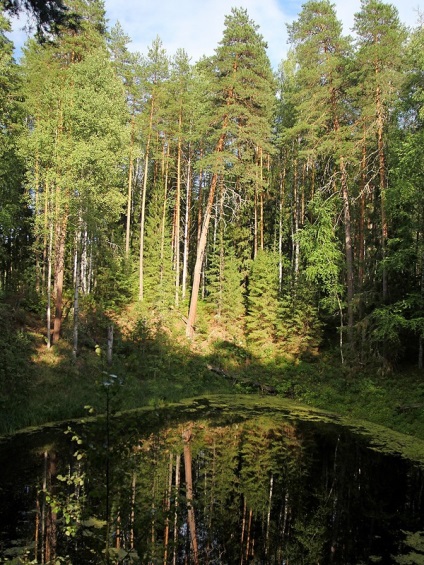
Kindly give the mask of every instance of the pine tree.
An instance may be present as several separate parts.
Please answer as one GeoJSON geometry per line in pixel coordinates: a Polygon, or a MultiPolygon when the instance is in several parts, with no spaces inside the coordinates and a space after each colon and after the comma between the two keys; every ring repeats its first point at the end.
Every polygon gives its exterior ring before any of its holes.
{"type": "Polygon", "coordinates": [[[387,174],[387,127],[393,108],[393,103],[398,95],[401,75],[400,70],[402,54],[402,46],[407,36],[399,21],[397,10],[392,5],[376,0],[361,0],[361,11],[355,15],[355,30],[358,37],[357,41],[356,64],[358,81],[360,85],[359,103],[364,133],[364,152],[367,181],[378,175],[378,197],[380,212],[380,235],[379,242],[382,271],[381,289],[383,303],[388,299],[388,288],[387,271],[384,263],[387,249],[388,227],[386,206],[387,174]],[[377,154],[377,162],[373,163],[368,155],[377,154]]]}
{"type": "Polygon", "coordinates": [[[210,77],[211,94],[211,113],[209,118],[212,128],[210,140],[214,146],[213,154],[205,160],[204,166],[211,172],[209,193],[203,217],[203,224],[197,247],[196,261],[194,269],[190,308],[187,325],[187,337],[193,335],[201,273],[218,179],[222,178],[224,183],[232,179],[237,192],[241,182],[252,188],[256,179],[257,163],[254,158],[257,147],[266,149],[270,136],[270,123],[273,95],[273,78],[269,61],[266,54],[266,45],[259,33],[257,27],[249,18],[246,11],[242,9],[233,9],[231,15],[226,17],[223,38],[214,55],[205,65],[210,77]]]}
{"type": "Polygon", "coordinates": [[[289,28],[290,38],[295,47],[299,69],[297,73],[298,90],[295,97],[298,123],[293,127],[306,137],[309,150],[322,161],[325,173],[319,181],[323,190],[327,185],[332,191],[339,190],[343,213],[346,268],[347,306],[347,317],[349,338],[352,343],[354,282],[351,210],[351,201],[348,183],[348,157],[352,152],[347,142],[350,136],[348,127],[352,119],[347,96],[347,79],[345,71],[349,55],[349,41],[341,35],[342,26],[336,17],[333,5],[327,0],[317,1],[311,0],[305,4],[299,17],[289,28]],[[338,172],[337,181],[334,170],[337,166],[338,172]]]}
{"type": "Polygon", "coordinates": [[[161,115],[164,111],[164,84],[168,78],[169,66],[169,61],[165,50],[159,37],[157,37],[149,48],[147,57],[143,60],[141,69],[146,99],[146,103],[142,115],[142,124],[145,132],[144,155],[144,164],[143,179],[140,202],[140,230],[139,253],[139,301],[144,300],[144,245],[146,214],[146,205],[149,186],[151,158],[153,146],[159,134],[161,118],[161,115]]]}
{"type": "Polygon", "coordinates": [[[69,10],[68,3],[65,3],[60,0],[50,0],[47,2],[44,0],[2,0],[3,9],[11,15],[18,15],[24,11],[34,17],[36,24],[37,37],[43,40],[52,33],[56,33],[59,28],[65,25],[71,29],[76,30],[80,19],[78,14],[71,10],[69,10]]]}

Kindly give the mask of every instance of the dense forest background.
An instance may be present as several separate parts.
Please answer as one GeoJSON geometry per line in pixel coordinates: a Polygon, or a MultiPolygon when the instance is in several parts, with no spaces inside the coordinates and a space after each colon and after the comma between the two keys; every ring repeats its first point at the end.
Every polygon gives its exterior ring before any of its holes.
{"type": "MultiPolygon", "coordinates": [[[[9,330],[7,312],[22,310],[46,321],[44,331],[47,348],[66,338],[77,358],[82,347],[102,341],[113,326],[129,336],[142,335],[145,324],[167,325],[180,322],[180,339],[203,335],[226,340],[262,358],[315,356],[321,347],[334,350],[343,363],[378,366],[386,371],[405,363],[423,368],[424,307],[424,26],[406,30],[393,6],[378,0],[363,0],[355,19],[355,38],[345,37],[331,2],[309,0],[289,29],[290,53],[274,74],[266,53],[266,41],[244,9],[232,9],[214,55],[193,63],[183,49],[168,55],[158,37],[145,54],[133,53],[121,25],[108,29],[102,0],[69,0],[68,5],[79,15],[73,26],[59,24],[43,34],[43,41],[29,39],[18,64],[13,57],[13,46],[5,35],[9,28],[6,10],[0,13],[0,277],[3,341],[9,330]]],[[[17,332],[13,339],[24,349],[25,338],[17,332]]],[[[3,371],[10,364],[3,349],[3,371]]]]}

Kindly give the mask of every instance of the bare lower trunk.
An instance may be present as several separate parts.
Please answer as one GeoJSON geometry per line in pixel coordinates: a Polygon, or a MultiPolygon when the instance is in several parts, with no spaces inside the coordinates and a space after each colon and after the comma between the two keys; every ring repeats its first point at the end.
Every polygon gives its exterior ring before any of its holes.
{"type": "Polygon", "coordinates": [[[126,229],[125,246],[125,254],[127,258],[129,256],[130,246],[130,239],[131,219],[132,197],[133,171],[134,170],[133,153],[134,137],[135,119],[132,115],[131,126],[129,160],[128,182],[127,205],[126,229]]]}
{"type": "Polygon", "coordinates": [[[346,264],[347,290],[347,302],[348,318],[347,322],[348,338],[351,345],[353,336],[353,302],[354,288],[353,265],[353,257],[351,235],[351,228],[350,207],[347,183],[347,177],[343,158],[341,158],[340,166],[341,172],[342,195],[344,212],[345,242],[346,264]]]}
{"type": "Polygon", "coordinates": [[[300,244],[297,235],[299,231],[299,213],[298,190],[298,174],[297,167],[298,169],[297,158],[294,162],[293,185],[293,236],[294,254],[293,259],[294,273],[297,278],[299,270],[300,252],[300,244]]]}
{"type": "Polygon", "coordinates": [[[190,215],[191,193],[191,162],[189,156],[189,160],[187,168],[186,200],[185,212],[184,229],[184,241],[183,262],[182,285],[182,299],[184,300],[186,296],[187,288],[188,267],[189,249],[189,241],[190,215]]]}
{"type": "Polygon", "coordinates": [[[385,164],[384,141],[383,135],[384,131],[384,124],[383,105],[381,99],[381,90],[378,85],[376,92],[377,127],[378,125],[377,137],[377,141],[379,161],[379,173],[380,195],[381,227],[381,237],[382,281],[382,294],[383,302],[387,302],[388,292],[387,269],[385,265],[386,249],[388,234],[388,227],[386,213],[385,195],[386,183],[385,164]]]}
{"type": "Polygon", "coordinates": [[[50,226],[49,243],[48,259],[47,286],[47,311],[46,315],[47,329],[47,348],[51,348],[51,288],[52,266],[52,255],[53,233],[53,228],[52,223],[50,226]]]}
{"type": "MultiPolygon", "coordinates": [[[[177,156],[177,181],[176,192],[175,215],[175,228],[174,232],[175,240],[174,248],[175,252],[175,304],[178,308],[179,303],[180,285],[180,213],[181,191],[181,161],[182,147],[181,134],[178,139],[177,156]]],[[[179,129],[181,133],[182,116],[180,109],[179,122],[179,129]]]]}
{"type": "Polygon", "coordinates": [[[56,247],[55,270],[55,285],[56,289],[55,306],[55,314],[53,332],[53,343],[57,343],[59,341],[62,321],[63,301],[64,266],[65,256],[65,247],[66,225],[59,225],[57,232],[56,247]]]}
{"type": "Polygon", "coordinates": [[[280,191],[279,212],[278,242],[279,262],[279,291],[282,292],[283,276],[283,212],[284,208],[285,186],[285,181],[286,169],[285,166],[281,175],[280,191]]]}
{"type": "MultiPolygon", "coordinates": [[[[214,198],[216,188],[218,179],[218,173],[213,173],[208,199],[205,212],[203,218],[203,223],[197,248],[196,262],[193,274],[193,279],[189,313],[187,322],[186,333],[187,337],[192,338],[194,334],[194,327],[197,310],[198,296],[200,285],[202,265],[206,248],[208,230],[213,208],[214,198]]],[[[218,153],[222,152],[224,145],[226,135],[224,131],[221,135],[216,147],[215,152],[218,153]]]]}
{"type": "Polygon", "coordinates": [[[141,208],[140,231],[139,263],[139,299],[141,302],[144,298],[144,242],[145,220],[146,199],[148,175],[149,160],[149,156],[152,131],[152,127],[154,111],[154,98],[151,99],[151,104],[148,135],[146,145],[144,171],[143,184],[141,198],[141,208]]]}
{"type": "Polygon", "coordinates": [[[76,242],[76,246],[74,254],[74,312],[73,335],[73,356],[75,360],[78,353],[78,340],[79,318],[79,271],[78,252],[79,238],[77,235],[76,242]]]}
{"type": "Polygon", "coordinates": [[[107,361],[108,365],[112,365],[113,351],[113,344],[114,332],[114,328],[113,324],[109,324],[108,328],[107,347],[107,361]]]}

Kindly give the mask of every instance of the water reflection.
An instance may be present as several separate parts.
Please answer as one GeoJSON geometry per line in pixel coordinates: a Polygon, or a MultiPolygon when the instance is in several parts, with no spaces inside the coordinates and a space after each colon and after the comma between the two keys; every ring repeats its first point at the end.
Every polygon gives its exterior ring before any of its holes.
{"type": "Polygon", "coordinates": [[[109,429],[106,421],[100,420],[88,426],[73,426],[69,429],[15,438],[2,446],[0,478],[0,554],[2,563],[58,563],[81,564],[117,563],[272,564],[300,565],[304,564],[423,563],[423,541],[419,532],[423,527],[422,503],[423,477],[420,468],[403,459],[370,450],[362,438],[336,425],[295,420],[282,414],[233,415],[230,421],[217,423],[216,418],[174,413],[165,410],[152,413],[144,420],[139,416],[114,419],[109,429]]]}

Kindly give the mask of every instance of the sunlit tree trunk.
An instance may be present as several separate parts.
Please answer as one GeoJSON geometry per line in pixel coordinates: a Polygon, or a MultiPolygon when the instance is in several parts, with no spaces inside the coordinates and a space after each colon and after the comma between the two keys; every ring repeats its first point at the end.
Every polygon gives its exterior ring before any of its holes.
{"type": "Polygon", "coordinates": [[[125,248],[125,254],[127,258],[129,256],[130,248],[131,219],[132,201],[132,190],[133,180],[134,166],[133,151],[134,147],[135,127],[135,118],[133,114],[131,121],[130,143],[129,152],[129,159],[128,182],[127,205],[126,227],[125,248]]]}
{"type": "MultiPolygon", "coordinates": [[[[190,307],[187,323],[186,332],[187,337],[192,338],[194,333],[194,327],[197,309],[198,296],[200,285],[201,273],[206,246],[208,230],[213,208],[215,194],[218,178],[218,174],[214,173],[212,177],[206,208],[203,217],[203,223],[197,248],[196,262],[193,274],[192,292],[191,296],[190,307]]],[[[223,151],[226,134],[225,131],[221,134],[214,152],[219,153],[223,151]]],[[[224,130],[228,118],[224,119],[224,130]]]]}
{"type": "Polygon", "coordinates": [[[80,278],[79,261],[79,249],[80,233],[78,232],[75,239],[74,262],[74,309],[73,332],[73,356],[75,360],[78,353],[78,341],[79,319],[79,282],[80,278]]]}
{"type": "Polygon", "coordinates": [[[182,284],[182,299],[184,300],[186,296],[187,288],[188,271],[189,249],[190,237],[189,239],[190,223],[190,217],[191,195],[191,158],[189,153],[189,157],[187,167],[186,197],[185,213],[184,226],[184,240],[183,261],[182,284]]]}
{"type": "Polygon", "coordinates": [[[144,173],[141,198],[141,207],[140,230],[139,262],[139,300],[144,301],[144,247],[145,225],[146,199],[148,178],[149,160],[150,148],[152,132],[154,109],[154,100],[152,97],[151,102],[148,133],[147,137],[145,154],[144,173]]]}
{"type": "Polygon", "coordinates": [[[59,341],[62,321],[63,303],[63,289],[64,281],[65,259],[65,247],[67,227],[67,212],[62,210],[62,217],[56,219],[55,256],[55,313],[53,331],[53,343],[57,343],[59,341]]]}
{"type": "Polygon", "coordinates": [[[47,274],[47,310],[46,314],[47,332],[47,348],[50,348],[52,343],[51,334],[51,295],[52,291],[51,287],[52,271],[52,259],[53,237],[53,225],[50,219],[49,237],[48,256],[47,265],[48,263],[47,274]]]}
{"type": "Polygon", "coordinates": [[[177,147],[177,182],[176,189],[175,212],[175,224],[174,233],[175,241],[174,245],[175,255],[175,303],[178,308],[179,303],[180,287],[180,217],[181,195],[181,168],[182,146],[181,132],[182,122],[182,108],[180,108],[178,128],[179,128],[178,142],[177,147]]]}
{"type": "Polygon", "coordinates": [[[286,164],[284,164],[282,172],[280,174],[280,183],[279,206],[278,233],[278,242],[279,264],[279,292],[283,291],[282,290],[283,280],[283,216],[284,212],[285,192],[286,164]]]}
{"type": "Polygon", "coordinates": [[[163,148],[163,167],[162,165],[164,181],[163,182],[164,186],[163,201],[162,213],[161,228],[161,233],[160,235],[161,239],[160,252],[160,279],[161,285],[163,282],[165,267],[165,244],[166,228],[166,224],[168,205],[168,186],[169,168],[169,164],[170,144],[166,142],[166,147],[163,148]]]}
{"type": "Polygon", "coordinates": [[[294,249],[293,258],[293,270],[296,277],[299,272],[300,246],[297,236],[299,229],[299,213],[298,190],[298,167],[297,158],[295,158],[293,164],[293,203],[292,207],[293,221],[293,245],[294,249]]]}
{"type": "Polygon", "coordinates": [[[347,182],[347,176],[343,156],[340,160],[342,194],[343,204],[344,224],[345,242],[346,266],[347,290],[348,331],[350,344],[352,342],[353,334],[353,307],[354,285],[353,262],[353,257],[351,233],[351,227],[350,206],[347,182]]]}

